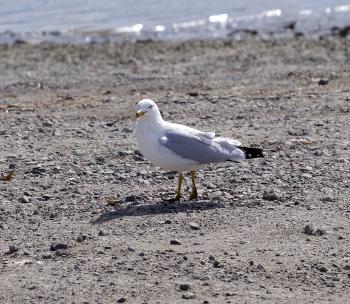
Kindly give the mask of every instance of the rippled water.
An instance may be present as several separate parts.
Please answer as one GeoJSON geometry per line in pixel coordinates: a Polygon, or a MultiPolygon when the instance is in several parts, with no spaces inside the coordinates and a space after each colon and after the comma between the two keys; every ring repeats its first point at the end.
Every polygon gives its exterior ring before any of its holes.
{"type": "Polygon", "coordinates": [[[56,39],[79,37],[86,40],[96,37],[125,35],[129,36],[171,39],[193,37],[207,37],[224,36],[237,29],[256,29],[273,30],[291,21],[296,21],[296,28],[310,32],[332,26],[342,26],[350,23],[350,0],[300,0],[288,1],[266,0],[238,0],[234,1],[220,0],[98,0],[0,0],[0,41],[16,37],[29,40],[56,39]]]}

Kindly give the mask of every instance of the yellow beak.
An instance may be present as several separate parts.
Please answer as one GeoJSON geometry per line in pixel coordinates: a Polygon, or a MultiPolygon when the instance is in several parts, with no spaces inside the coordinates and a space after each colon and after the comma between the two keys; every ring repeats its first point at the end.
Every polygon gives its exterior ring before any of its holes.
{"type": "Polygon", "coordinates": [[[136,117],[138,118],[144,115],[146,112],[141,111],[137,111],[136,113],[136,117]]]}

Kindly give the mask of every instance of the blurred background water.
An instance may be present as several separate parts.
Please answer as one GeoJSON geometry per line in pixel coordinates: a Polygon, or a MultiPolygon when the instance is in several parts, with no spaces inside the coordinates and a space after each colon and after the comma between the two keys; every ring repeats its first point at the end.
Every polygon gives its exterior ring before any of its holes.
{"type": "Polygon", "coordinates": [[[336,26],[344,26],[350,24],[350,0],[297,0],[289,1],[267,0],[174,0],[30,0],[0,0],[0,42],[9,39],[43,40],[58,39],[82,39],[86,41],[100,37],[127,37],[169,39],[221,37],[226,36],[236,30],[243,29],[273,31],[288,26],[294,29],[309,32],[318,31],[336,26]]]}

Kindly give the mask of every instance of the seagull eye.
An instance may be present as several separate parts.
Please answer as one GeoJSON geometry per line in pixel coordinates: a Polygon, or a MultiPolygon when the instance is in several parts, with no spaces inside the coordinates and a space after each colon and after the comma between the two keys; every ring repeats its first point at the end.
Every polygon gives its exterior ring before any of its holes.
{"type": "Polygon", "coordinates": [[[153,106],[154,105],[151,105],[147,108],[151,109],[153,106]]]}

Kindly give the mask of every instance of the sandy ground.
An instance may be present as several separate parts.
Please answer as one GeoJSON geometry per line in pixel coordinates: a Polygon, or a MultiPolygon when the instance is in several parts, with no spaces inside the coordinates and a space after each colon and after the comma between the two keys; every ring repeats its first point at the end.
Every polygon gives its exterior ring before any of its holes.
{"type": "Polygon", "coordinates": [[[350,40],[334,37],[312,41],[303,38],[264,42],[249,37],[242,41],[147,42],[131,44],[51,45],[0,45],[0,170],[3,179],[14,169],[14,178],[0,181],[0,303],[307,303],[347,303],[350,296],[350,207],[349,203],[350,79],[350,40]],[[175,205],[166,201],[175,194],[177,174],[154,167],[138,154],[133,131],[135,102],[147,97],[157,101],[165,119],[238,139],[248,146],[253,144],[264,148],[268,155],[263,159],[256,159],[239,164],[225,163],[210,166],[198,172],[199,200],[188,201],[190,182],[186,181],[183,200],[175,205]]]}

